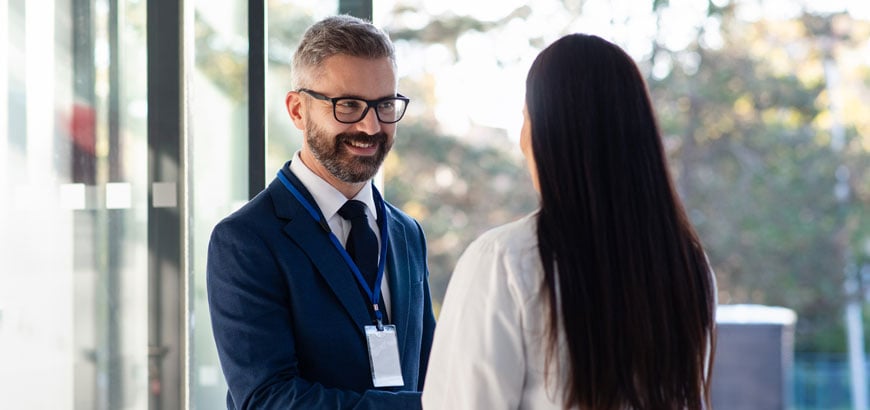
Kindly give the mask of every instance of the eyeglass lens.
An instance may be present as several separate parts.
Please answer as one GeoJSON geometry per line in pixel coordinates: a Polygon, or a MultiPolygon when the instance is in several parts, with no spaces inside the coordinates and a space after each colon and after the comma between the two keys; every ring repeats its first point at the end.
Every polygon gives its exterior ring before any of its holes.
{"type": "MultiPolygon", "coordinates": [[[[339,121],[350,123],[360,121],[367,112],[368,105],[364,100],[349,98],[343,98],[335,101],[335,116],[339,121]]],[[[398,121],[404,113],[406,104],[404,100],[396,98],[397,99],[386,99],[379,102],[375,107],[378,119],[380,122],[390,123],[398,121]]]]}

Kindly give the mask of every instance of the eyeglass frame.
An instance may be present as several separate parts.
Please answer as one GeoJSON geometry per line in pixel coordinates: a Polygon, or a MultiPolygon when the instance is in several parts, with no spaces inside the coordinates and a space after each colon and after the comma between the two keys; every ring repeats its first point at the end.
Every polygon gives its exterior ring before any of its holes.
{"type": "Polygon", "coordinates": [[[333,110],[333,115],[335,120],[343,124],[354,124],[363,120],[366,116],[371,108],[375,107],[375,115],[379,122],[386,124],[394,124],[398,122],[404,117],[407,107],[410,102],[409,98],[399,94],[393,97],[384,97],[374,100],[368,100],[356,97],[329,97],[315,91],[305,88],[300,88],[295,91],[301,93],[305,93],[318,100],[331,102],[333,110]],[[353,100],[366,103],[366,107],[362,112],[359,119],[350,122],[339,119],[337,111],[337,103],[342,100],[353,100]],[[380,114],[377,105],[390,100],[400,100],[404,102],[404,107],[399,117],[394,121],[385,121],[380,118],[380,114]]]}

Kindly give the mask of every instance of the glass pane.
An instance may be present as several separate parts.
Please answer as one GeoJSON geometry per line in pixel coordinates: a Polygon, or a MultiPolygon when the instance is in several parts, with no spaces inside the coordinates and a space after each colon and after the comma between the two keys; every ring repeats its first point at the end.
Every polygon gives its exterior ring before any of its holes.
{"type": "Polygon", "coordinates": [[[147,364],[147,199],[145,2],[74,0],[42,1],[0,0],[0,193],[0,264],[0,393],[4,408],[39,409],[146,409],[148,401],[147,364]]]}
{"type": "MultiPolygon", "coordinates": [[[[190,390],[192,408],[210,409],[224,407],[227,388],[218,361],[210,324],[205,283],[206,260],[208,240],[214,225],[246,202],[248,192],[247,31],[247,2],[240,0],[222,0],[217,4],[213,2],[197,4],[195,14],[195,62],[191,98],[192,123],[190,140],[192,205],[191,240],[193,319],[192,326],[190,390]]],[[[281,137],[270,143],[267,178],[302,145],[283,109],[284,94],[289,90],[289,63],[294,44],[310,22],[337,10],[337,2],[303,2],[269,1],[267,10],[269,30],[269,75],[266,83],[269,132],[277,132],[281,137]]]]}
{"type": "MultiPolygon", "coordinates": [[[[206,261],[208,240],[215,224],[247,201],[248,167],[247,1],[237,0],[198,2],[195,13],[195,55],[196,67],[193,74],[191,97],[191,135],[190,139],[192,208],[191,233],[191,286],[193,310],[190,378],[191,408],[211,409],[224,407],[227,389],[217,356],[211,329],[205,283],[206,261]]],[[[304,2],[269,1],[267,10],[269,31],[268,46],[267,110],[269,133],[277,132],[280,137],[270,142],[267,179],[271,179],[276,171],[302,143],[284,112],[284,95],[289,89],[289,62],[296,42],[311,21],[337,11],[337,2],[308,1],[304,2]]]]}
{"type": "Polygon", "coordinates": [[[194,14],[195,67],[190,76],[190,177],[191,205],[190,248],[192,264],[190,296],[193,304],[190,352],[190,392],[191,408],[206,409],[225,408],[226,387],[218,362],[209,320],[205,282],[206,255],[209,236],[214,225],[247,199],[248,170],[247,53],[247,0],[220,0],[196,3],[194,14]]]}

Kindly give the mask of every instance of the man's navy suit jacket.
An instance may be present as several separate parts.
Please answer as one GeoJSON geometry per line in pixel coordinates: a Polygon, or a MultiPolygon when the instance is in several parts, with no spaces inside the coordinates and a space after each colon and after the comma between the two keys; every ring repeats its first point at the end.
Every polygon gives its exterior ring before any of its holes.
{"type": "MultiPolygon", "coordinates": [[[[351,270],[322,227],[276,177],[266,189],[214,228],[208,249],[207,286],[211,320],[221,366],[229,388],[227,403],[231,409],[267,408],[272,409],[307,408],[407,409],[418,408],[435,325],[429,290],[425,241],[422,229],[417,222],[393,206],[385,203],[389,234],[386,270],[389,280],[391,300],[390,322],[396,326],[404,387],[377,389],[373,387],[364,326],[373,324],[368,305],[351,270]]],[[[289,161],[281,171],[312,205],[316,203],[289,169],[289,161]]]]}

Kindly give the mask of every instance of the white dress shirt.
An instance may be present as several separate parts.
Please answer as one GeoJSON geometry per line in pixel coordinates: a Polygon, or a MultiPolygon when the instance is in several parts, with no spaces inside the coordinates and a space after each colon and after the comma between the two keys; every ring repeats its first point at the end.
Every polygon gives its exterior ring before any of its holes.
{"type": "MultiPolygon", "coordinates": [[[[298,150],[294,155],[289,168],[305,187],[312,196],[330,228],[342,245],[346,247],[346,241],[351,228],[351,222],[341,217],[337,212],[348,199],[338,190],[316,174],[301,160],[298,150]]],[[[369,182],[353,199],[363,202],[366,206],[368,221],[378,240],[379,252],[381,236],[379,227],[377,223],[377,213],[373,196],[372,186],[369,182]]],[[[381,285],[382,297],[388,315],[392,314],[391,309],[388,276],[385,272],[381,285]]]]}
{"type": "Polygon", "coordinates": [[[549,370],[550,376],[545,384],[545,301],[540,293],[543,271],[538,252],[535,215],[531,214],[519,220],[490,230],[470,244],[459,260],[451,278],[436,327],[422,399],[424,409],[560,409],[562,400],[560,380],[565,379],[556,375],[559,360],[554,361],[549,370]]]}

